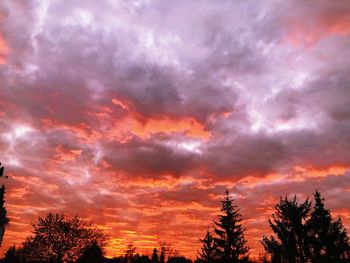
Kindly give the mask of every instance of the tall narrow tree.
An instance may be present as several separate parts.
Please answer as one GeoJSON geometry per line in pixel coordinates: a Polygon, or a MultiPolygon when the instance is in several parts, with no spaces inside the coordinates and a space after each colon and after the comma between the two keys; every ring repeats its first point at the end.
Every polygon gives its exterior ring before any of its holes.
{"type": "Polygon", "coordinates": [[[159,262],[158,257],[158,253],[156,248],[154,248],[153,251],[152,256],[152,260],[151,258],[152,263],[158,263],[159,262]]]}
{"type": "Polygon", "coordinates": [[[214,231],[217,236],[214,240],[218,250],[220,258],[220,262],[230,263],[241,262],[246,262],[248,259],[248,253],[249,249],[246,245],[246,240],[244,236],[244,232],[245,230],[242,225],[242,217],[237,206],[233,204],[233,200],[231,199],[230,194],[227,189],[225,192],[225,199],[222,203],[221,210],[223,214],[218,216],[218,221],[214,222],[215,226],[214,231]]]}
{"type": "Polygon", "coordinates": [[[310,239],[311,249],[311,256],[312,262],[323,263],[330,263],[341,262],[348,257],[350,252],[349,239],[340,219],[334,221],[329,210],[325,208],[324,202],[324,198],[322,198],[320,192],[316,191],[314,195],[315,203],[314,208],[309,221],[308,222],[310,239]]]}
{"type": "Polygon", "coordinates": [[[5,232],[6,226],[7,226],[9,222],[9,218],[7,216],[7,211],[4,205],[5,203],[5,187],[3,184],[0,189],[0,246],[1,246],[5,232]]]}

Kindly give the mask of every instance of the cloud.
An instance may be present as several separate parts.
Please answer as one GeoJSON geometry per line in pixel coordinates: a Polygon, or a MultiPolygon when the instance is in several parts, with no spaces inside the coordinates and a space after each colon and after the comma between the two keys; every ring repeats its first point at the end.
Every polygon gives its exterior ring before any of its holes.
{"type": "MultiPolygon", "coordinates": [[[[349,165],[349,55],[349,3],[345,1],[288,1],[136,1],[100,2],[74,0],[68,5],[61,1],[16,1],[2,1],[0,9],[0,148],[3,155],[1,160],[10,176],[6,201],[12,222],[7,231],[6,245],[22,240],[37,216],[52,210],[60,210],[92,219],[114,237],[109,253],[121,253],[128,241],[139,242],[140,249],[149,249],[162,239],[170,241],[185,254],[194,256],[193,244],[199,245],[198,239],[218,212],[220,197],[226,187],[231,188],[246,221],[252,254],[258,254],[261,235],[267,231],[267,220],[279,195],[296,193],[305,198],[318,188],[324,193],[331,209],[344,216],[348,210],[346,189],[349,165]]],[[[347,227],[350,222],[345,215],[347,227]]]]}

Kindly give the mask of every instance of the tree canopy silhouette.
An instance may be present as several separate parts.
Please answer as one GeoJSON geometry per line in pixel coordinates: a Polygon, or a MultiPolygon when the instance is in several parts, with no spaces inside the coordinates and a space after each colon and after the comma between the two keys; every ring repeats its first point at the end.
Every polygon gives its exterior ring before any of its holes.
{"type": "Polygon", "coordinates": [[[38,223],[33,225],[33,232],[34,236],[29,237],[24,243],[21,251],[22,257],[29,261],[45,261],[58,263],[65,262],[75,262],[89,248],[97,244],[102,249],[106,246],[107,238],[100,229],[93,227],[91,222],[87,222],[78,217],[69,218],[62,214],[55,214],[49,213],[45,218],[39,217],[38,223]]]}

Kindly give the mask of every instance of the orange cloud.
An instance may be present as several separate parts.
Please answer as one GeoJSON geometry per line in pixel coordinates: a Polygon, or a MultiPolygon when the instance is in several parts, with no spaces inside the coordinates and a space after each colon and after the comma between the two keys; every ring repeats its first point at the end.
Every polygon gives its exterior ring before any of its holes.
{"type": "Polygon", "coordinates": [[[0,32],[0,65],[6,63],[6,57],[9,51],[9,48],[2,34],[0,32]]]}
{"type": "Polygon", "coordinates": [[[113,104],[122,108],[122,109],[127,110],[129,109],[129,105],[127,103],[120,100],[116,98],[113,98],[112,101],[113,104]]]}
{"type": "Polygon", "coordinates": [[[312,47],[318,42],[327,37],[334,35],[342,36],[344,37],[350,34],[350,16],[327,16],[325,15],[311,20],[319,22],[315,24],[308,23],[304,23],[299,21],[294,21],[290,23],[289,31],[286,37],[286,42],[296,47],[304,46],[307,47],[312,47]]]}
{"type": "Polygon", "coordinates": [[[91,129],[87,124],[82,122],[82,123],[76,125],[72,125],[64,124],[47,118],[45,119],[41,119],[41,122],[43,126],[43,128],[48,129],[57,129],[66,131],[76,135],[78,138],[84,141],[89,142],[93,142],[101,138],[102,135],[98,132],[91,129]]]}
{"type": "Polygon", "coordinates": [[[303,181],[307,178],[317,178],[326,177],[329,175],[342,175],[350,168],[345,166],[335,165],[336,166],[325,167],[327,168],[308,167],[304,167],[298,166],[294,167],[294,171],[292,175],[292,178],[297,181],[299,180],[303,181]]]}
{"type": "Polygon", "coordinates": [[[81,154],[82,150],[80,149],[68,149],[61,145],[59,145],[55,148],[56,154],[56,156],[55,156],[59,162],[70,161],[75,161],[77,157],[79,157],[81,154]]]}
{"type": "Polygon", "coordinates": [[[207,140],[210,138],[210,132],[205,130],[202,124],[193,118],[185,118],[177,120],[176,119],[172,119],[168,117],[164,117],[161,119],[150,119],[144,124],[139,122],[135,122],[133,127],[130,129],[133,133],[143,138],[147,138],[149,135],[157,133],[173,133],[177,132],[184,133],[189,137],[207,140]]]}
{"type": "Polygon", "coordinates": [[[170,134],[173,133],[182,133],[188,137],[206,141],[210,139],[211,132],[206,130],[202,124],[192,117],[188,117],[176,119],[165,116],[155,119],[146,119],[141,121],[139,117],[132,113],[127,113],[123,118],[114,119],[110,107],[100,107],[98,112],[93,114],[102,124],[98,127],[92,127],[86,123],[82,123],[75,125],[70,125],[46,118],[41,120],[42,123],[45,128],[54,129],[58,129],[73,133],[81,140],[87,142],[94,142],[103,138],[106,139],[116,140],[122,143],[126,143],[135,135],[143,139],[147,139],[151,136],[158,133],[170,134]]]}

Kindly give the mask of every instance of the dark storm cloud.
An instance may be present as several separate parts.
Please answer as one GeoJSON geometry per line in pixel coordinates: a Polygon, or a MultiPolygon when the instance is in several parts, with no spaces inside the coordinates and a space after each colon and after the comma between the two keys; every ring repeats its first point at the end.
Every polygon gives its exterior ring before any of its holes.
{"type": "Polygon", "coordinates": [[[203,163],[207,165],[209,170],[215,175],[241,177],[248,175],[263,176],[275,170],[284,158],[285,150],[281,142],[278,139],[262,134],[254,136],[248,135],[239,135],[231,141],[224,140],[208,147],[207,153],[204,157],[203,163]]]}
{"type": "Polygon", "coordinates": [[[156,178],[159,176],[170,175],[179,176],[195,168],[198,163],[198,158],[196,154],[184,151],[180,148],[176,149],[170,145],[166,145],[166,141],[155,139],[150,139],[146,141],[138,139],[134,139],[125,144],[119,143],[111,143],[111,145],[104,148],[106,152],[106,160],[111,164],[113,169],[120,170],[132,175],[143,177],[149,177],[156,178]]]}

